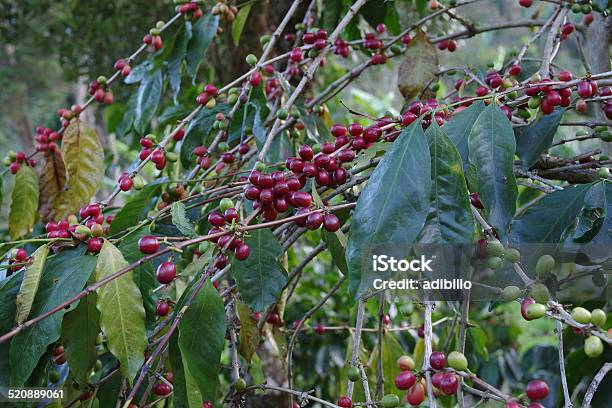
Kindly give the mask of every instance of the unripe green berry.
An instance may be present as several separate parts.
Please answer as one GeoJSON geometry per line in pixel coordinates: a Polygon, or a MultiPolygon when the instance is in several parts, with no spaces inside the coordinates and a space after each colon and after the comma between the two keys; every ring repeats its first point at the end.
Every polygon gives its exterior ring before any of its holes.
{"type": "Polygon", "coordinates": [[[227,99],[227,103],[230,105],[234,105],[238,100],[239,96],[236,94],[229,94],[227,99]]]}
{"type": "Polygon", "coordinates": [[[296,31],[304,31],[306,28],[305,24],[301,23],[297,23],[296,25],[295,23],[295,27],[294,25],[296,31]]]}
{"type": "Polygon", "coordinates": [[[301,117],[301,113],[299,109],[295,106],[290,109],[290,113],[291,117],[295,119],[299,119],[301,117]]]}
{"type": "Polygon", "coordinates": [[[521,289],[516,286],[508,286],[503,289],[502,294],[502,298],[506,301],[513,301],[517,299],[521,294],[521,289]]]}
{"type": "Polygon", "coordinates": [[[546,309],[545,305],[539,303],[535,303],[528,306],[525,311],[525,315],[531,320],[538,319],[544,316],[545,315],[546,309]]]}
{"type": "Polygon", "coordinates": [[[547,276],[551,272],[555,265],[555,259],[550,255],[546,254],[541,256],[538,260],[536,264],[536,273],[539,277],[543,277],[547,276]]]}
{"type": "Polygon", "coordinates": [[[224,152],[224,153],[229,151],[229,147],[228,143],[224,142],[222,142],[218,144],[218,149],[220,152],[224,152]]]}
{"type": "Polygon", "coordinates": [[[288,117],[288,113],[286,109],[280,108],[277,112],[277,118],[283,120],[284,120],[288,117]]]}
{"type": "Polygon", "coordinates": [[[575,132],[575,136],[578,137],[586,136],[590,133],[588,131],[584,130],[579,130],[575,132]]]}
{"type": "Polygon", "coordinates": [[[601,309],[593,309],[591,313],[591,323],[599,327],[603,327],[606,323],[607,317],[606,313],[601,309]]]}
{"type": "Polygon", "coordinates": [[[449,366],[454,369],[458,371],[463,371],[467,370],[468,366],[468,362],[466,357],[463,353],[456,351],[452,351],[454,352],[449,353],[447,357],[447,361],[449,366]]]}
{"type": "Polygon", "coordinates": [[[260,171],[260,172],[265,170],[266,169],[266,165],[265,164],[261,162],[257,162],[255,166],[255,170],[260,171]]]}
{"type": "Polygon", "coordinates": [[[153,141],[154,142],[156,142],[157,138],[155,134],[149,133],[151,134],[148,134],[144,137],[146,138],[153,141]]]}
{"type": "Polygon", "coordinates": [[[381,403],[382,408],[394,408],[399,406],[400,401],[398,396],[394,394],[387,394],[382,398],[381,403]]]}
{"type": "Polygon", "coordinates": [[[396,44],[395,44],[391,46],[390,49],[391,52],[396,55],[401,54],[403,51],[402,47],[396,44]]]}
{"type": "Polygon", "coordinates": [[[159,36],[160,34],[160,30],[157,28],[152,28],[149,30],[149,34],[151,34],[153,36],[159,36]]]}
{"type": "Polygon", "coordinates": [[[487,260],[487,267],[493,270],[496,270],[502,267],[503,263],[503,261],[501,258],[497,257],[489,257],[487,260]]]}
{"type": "Polygon", "coordinates": [[[489,256],[496,257],[502,257],[505,251],[504,246],[498,241],[489,241],[487,247],[487,252],[489,256]]]}
{"type": "Polygon", "coordinates": [[[257,64],[257,57],[253,54],[248,54],[246,58],[246,62],[250,65],[252,66],[256,64],[257,64]]]}
{"type": "Polygon", "coordinates": [[[270,36],[266,34],[260,37],[260,43],[263,45],[267,44],[270,40],[270,36]]]}
{"type": "Polygon", "coordinates": [[[234,383],[234,387],[237,392],[243,392],[246,388],[246,383],[244,379],[240,378],[238,378],[234,383]]]}
{"type": "Polygon", "coordinates": [[[591,358],[595,358],[600,356],[603,353],[604,349],[603,343],[599,337],[593,336],[589,336],[585,341],[584,346],[584,350],[586,355],[591,358]]]}
{"type": "Polygon", "coordinates": [[[173,163],[177,161],[178,160],[178,156],[176,153],[172,152],[166,152],[166,157],[167,161],[173,163]]]}
{"type": "Polygon", "coordinates": [[[348,379],[353,382],[358,380],[360,377],[359,369],[357,367],[353,366],[354,367],[350,367],[348,371],[348,379]]]}
{"type": "Polygon", "coordinates": [[[75,229],[75,233],[80,235],[80,234],[88,236],[90,236],[92,232],[90,228],[84,225],[78,225],[75,229]]]}
{"type": "Polygon", "coordinates": [[[133,179],[133,188],[136,190],[140,190],[144,187],[145,183],[144,179],[139,175],[136,175],[133,179]]]}
{"type": "Polygon", "coordinates": [[[223,213],[224,212],[230,208],[234,208],[234,204],[232,200],[231,199],[226,197],[227,198],[223,198],[220,203],[220,209],[223,213]]]}
{"type": "Polygon", "coordinates": [[[597,134],[598,137],[603,141],[608,142],[612,142],[612,133],[606,130],[597,134]]]}
{"type": "Polygon", "coordinates": [[[599,178],[606,179],[609,177],[610,173],[608,168],[602,167],[603,168],[599,168],[597,172],[599,178]]]}
{"type": "Polygon", "coordinates": [[[529,98],[528,103],[528,107],[531,109],[538,109],[541,103],[541,98],[538,96],[533,96],[529,98]]]}
{"type": "Polygon", "coordinates": [[[531,289],[531,297],[539,303],[547,303],[550,298],[550,294],[548,289],[545,285],[541,283],[536,283],[531,289]]]}
{"type": "Polygon", "coordinates": [[[571,314],[572,318],[577,322],[583,324],[587,324],[591,322],[591,313],[586,309],[582,307],[576,307],[572,310],[571,314]]]}
{"type": "Polygon", "coordinates": [[[208,109],[213,109],[216,105],[216,99],[214,98],[210,98],[212,99],[209,99],[205,106],[208,109]]]}
{"type": "Polygon", "coordinates": [[[156,24],[156,28],[161,29],[165,24],[166,23],[162,20],[158,20],[156,24]]]}
{"type": "Polygon", "coordinates": [[[97,78],[97,82],[101,85],[103,85],[107,83],[107,77],[102,75],[97,78]]]}
{"type": "Polygon", "coordinates": [[[95,237],[102,237],[104,234],[104,229],[101,224],[96,223],[92,225],[91,230],[91,235],[95,237]]]}
{"type": "Polygon", "coordinates": [[[517,249],[513,248],[509,248],[505,250],[504,255],[505,260],[512,263],[515,263],[520,261],[520,253],[517,249]]]}

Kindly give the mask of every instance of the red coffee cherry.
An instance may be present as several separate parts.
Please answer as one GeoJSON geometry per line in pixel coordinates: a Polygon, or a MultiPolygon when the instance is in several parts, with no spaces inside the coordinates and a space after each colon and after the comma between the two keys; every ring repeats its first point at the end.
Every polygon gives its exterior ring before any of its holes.
{"type": "Polygon", "coordinates": [[[443,377],[440,380],[439,388],[446,394],[449,395],[456,394],[457,390],[458,390],[459,382],[457,378],[454,374],[450,373],[445,373],[443,377]]]}
{"type": "Polygon", "coordinates": [[[430,363],[431,367],[437,370],[441,370],[445,368],[446,362],[446,357],[443,352],[435,351],[431,353],[430,359],[430,363]]]}
{"type": "Polygon", "coordinates": [[[92,237],[87,241],[87,245],[88,251],[94,253],[98,253],[102,248],[103,243],[101,239],[97,237],[92,237]]]}
{"type": "Polygon", "coordinates": [[[325,230],[329,232],[333,232],[337,231],[340,227],[340,221],[338,217],[334,214],[332,213],[328,213],[324,215],[323,224],[325,230]]]}
{"type": "Polygon", "coordinates": [[[159,248],[159,242],[156,236],[143,236],[138,240],[139,249],[142,253],[147,254],[152,254],[157,252],[159,248]]]}
{"type": "Polygon", "coordinates": [[[226,221],[224,217],[221,213],[217,212],[211,212],[208,216],[208,221],[211,225],[216,227],[220,227],[225,225],[226,221]]]}
{"type": "Polygon", "coordinates": [[[395,386],[400,390],[407,390],[411,388],[416,382],[416,375],[411,371],[402,371],[396,376],[395,381],[395,386]]]}
{"type": "Polygon", "coordinates": [[[165,396],[171,393],[172,389],[171,388],[168,384],[162,382],[154,385],[153,390],[154,394],[158,395],[159,396],[165,396]]]}
{"type": "Polygon", "coordinates": [[[156,271],[156,277],[159,283],[163,284],[167,284],[172,282],[176,276],[176,266],[171,262],[168,261],[161,263],[158,267],[156,271]]]}
{"type": "Polygon", "coordinates": [[[242,243],[236,248],[235,253],[236,259],[241,260],[239,261],[245,260],[249,257],[250,253],[250,248],[248,244],[244,243],[242,243]]]}
{"type": "Polygon", "coordinates": [[[156,305],[156,315],[162,317],[168,315],[170,308],[169,303],[165,301],[158,301],[156,305]]]}
{"type": "Polygon", "coordinates": [[[338,399],[337,405],[343,408],[352,408],[352,402],[350,398],[346,396],[343,396],[338,399]]]}
{"type": "Polygon", "coordinates": [[[311,230],[314,230],[319,229],[323,222],[323,215],[319,212],[315,212],[317,213],[312,213],[307,217],[306,222],[306,227],[311,230]]]}
{"type": "Polygon", "coordinates": [[[406,397],[406,401],[410,404],[414,406],[418,406],[424,401],[425,397],[425,389],[423,385],[419,382],[409,389],[406,397]]]}
{"type": "Polygon", "coordinates": [[[525,389],[527,395],[530,400],[537,401],[546,398],[549,393],[549,387],[545,381],[539,380],[531,380],[527,385],[525,389]]]}

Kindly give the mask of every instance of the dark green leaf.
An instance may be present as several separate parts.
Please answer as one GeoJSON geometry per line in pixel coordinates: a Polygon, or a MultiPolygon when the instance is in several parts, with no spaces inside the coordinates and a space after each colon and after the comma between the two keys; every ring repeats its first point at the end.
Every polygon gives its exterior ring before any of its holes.
{"type": "MultiPolygon", "coordinates": [[[[31,313],[32,318],[54,308],[83,289],[93,270],[96,262],[95,257],[84,254],[84,248],[79,248],[72,250],[64,250],[47,261],[31,313]]],[[[12,339],[10,347],[11,385],[16,386],[22,386],[33,371],[39,359],[50,345],[59,339],[62,320],[67,310],[62,310],[24,330],[12,339]]]]}
{"type": "Polygon", "coordinates": [[[208,48],[216,35],[218,23],[218,16],[207,13],[192,25],[192,37],[188,45],[186,54],[187,72],[193,79],[193,84],[195,85],[197,71],[199,66],[203,59],[208,48]]]}
{"type": "Polygon", "coordinates": [[[207,281],[203,288],[196,296],[194,301],[186,311],[183,318],[179,324],[179,345],[182,355],[184,365],[193,377],[200,390],[203,400],[215,400],[217,396],[218,378],[220,367],[220,359],[224,346],[226,330],[226,320],[224,304],[218,292],[210,281],[207,281]]]}
{"type": "Polygon", "coordinates": [[[574,223],[583,206],[585,195],[592,185],[579,185],[572,187],[568,187],[563,190],[553,192],[525,211],[524,215],[512,224],[511,235],[512,240],[521,243],[559,243],[566,229],[574,223]]]}
{"type": "Polygon", "coordinates": [[[191,22],[186,22],[179,30],[176,36],[176,38],[172,52],[168,60],[168,72],[169,82],[174,92],[173,93],[174,102],[176,105],[181,86],[181,66],[186,54],[188,42],[190,41],[192,35],[191,22]]]}
{"type": "Polygon", "coordinates": [[[194,384],[193,378],[190,373],[186,369],[183,363],[183,358],[178,343],[178,333],[175,332],[171,338],[169,346],[169,357],[172,368],[173,378],[173,398],[174,406],[179,407],[202,408],[202,399],[200,391],[194,384]]]}
{"type": "Polygon", "coordinates": [[[136,223],[144,218],[153,205],[161,185],[156,183],[152,183],[147,185],[141,190],[135,193],[132,197],[115,216],[110,227],[110,233],[115,234],[121,232],[130,227],[133,227],[136,223]]]}
{"type": "Polygon", "coordinates": [[[129,133],[132,129],[135,117],[135,109],[137,98],[138,97],[137,92],[133,92],[130,97],[126,105],[123,115],[119,124],[116,130],[117,135],[123,136],[129,133]]]}
{"type": "MultiPolygon", "coordinates": [[[[0,332],[5,333],[12,329],[15,323],[16,311],[16,303],[12,300],[17,297],[24,273],[16,273],[5,279],[0,282],[0,299],[4,300],[0,304],[0,332]]],[[[0,343],[0,384],[6,385],[10,383],[11,369],[9,359],[9,355],[10,341],[0,343]]]]}
{"type": "Polygon", "coordinates": [[[516,141],[516,148],[518,156],[521,158],[521,167],[524,171],[528,169],[537,162],[541,154],[545,152],[550,146],[565,111],[563,108],[557,108],[554,112],[548,115],[544,115],[530,123],[528,126],[519,128],[515,131],[516,141]]]}
{"type": "Polygon", "coordinates": [[[465,173],[469,164],[468,153],[469,152],[468,145],[469,135],[477,119],[484,109],[486,105],[481,101],[477,101],[467,108],[455,115],[454,115],[452,119],[444,124],[442,128],[453,142],[457,149],[461,157],[465,173]]]}
{"type": "Polygon", "coordinates": [[[36,294],[38,289],[41,277],[49,250],[48,244],[40,246],[31,256],[32,258],[32,263],[25,268],[27,269],[23,272],[24,276],[20,290],[16,300],[17,310],[17,323],[22,324],[28,317],[36,294]]]}
{"type": "Polygon", "coordinates": [[[517,191],[513,167],[515,151],[515,141],[511,123],[496,103],[492,103],[484,110],[475,123],[469,136],[469,161],[475,168],[475,185],[471,186],[472,191],[477,192],[484,206],[488,221],[504,240],[507,235],[507,228],[515,212],[517,191]]]}
{"type": "Polygon", "coordinates": [[[146,60],[132,68],[129,75],[125,78],[124,82],[128,84],[138,83],[146,76],[147,76],[152,67],[152,64],[150,60],[146,60]]]}
{"type": "Polygon", "coordinates": [[[248,3],[241,8],[236,15],[231,27],[232,37],[235,46],[239,44],[241,35],[247,19],[252,5],[252,3],[248,3]]]}
{"type": "Polygon", "coordinates": [[[429,150],[423,131],[418,121],[402,132],[386,153],[372,174],[365,188],[360,194],[350,227],[347,251],[347,258],[349,269],[350,291],[355,299],[369,289],[375,278],[384,278],[383,273],[372,271],[370,264],[373,254],[404,253],[411,246],[425,222],[429,207],[429,200],[431,188],[431,167],[429,150]]]}
{"type": "Polygon", "coordinates": [[[178,229],[182,234],[188,237],[192,238],[198,236],[194,226],[189,218],[187,217],[186,210],[184,203],[180,202],[174,202],[171,206],[171,210],[172,222],[178,229]]]}
{"type": "Polygon", "coordinates": [[[322,237],[327,244],[328,248],[331,253],[333,261],[338,268],[345,276],[348,275],[348,266],[346,260],[345,250],[336,234],[323,230],[321,231],[322,237]]]}
{"type": "Polygon", "coordinates": [[[99,313],[96,307],[96,293],[91,293],[81,299],[76,309],[66,315],[62,325],[62,342],[65,348],[70,369],[76,381],[82,386],[86,384],[89,370],[92,369],[97,359],[96,338],[100,332],[99,321],[99,313]]]}
{"type": "Polygon", "coordinates": [[[144,133],[149,126],[150,121],[154,116],[161,98],[163,84],[162,71],[159,69],[154,72],[147,75],[143,78],[137,91],[134,112],[135,116],[134,121],[134,128],[137,132],[144,133]]]}
{"type": "Polygon", "coordinates": [[[470,207],[467,188],[462,169],[461,157],[450,139],[441,128],[434,123],[428,128],[427,132],[431,161],[431,174],[433,180],[429,213],[424,227],[420,234],[419,242],[425,244],[471,242],[474,231],[474,223],[470,207]]]}
{"type": "Polygon", "coordinates": [[[212,129],[216,113],[225,112],[228,107],[224,104],[218,104],[212,109],[205,109],[199,112],[193,120],[189,124],[186,129],[185,135],[180,150],[180,157],[181,163],[185,168],[189,168],[194,164],[190,163],[193,156],[193,151],[195,147],[206,144],[206,140],[212,129]]]}
{"type": "MultiPolygon", "coordinates": [[[[401,372],[397,365],[398,358],[405,354],[401,345],[392,333],[384,333],[382,340],[382,370],[385,389],[394,389],[394,378],[401,372]]],[[[373,358],[373,363],[374,373],[377,373],[378,369],[377,363],[378,357],[378,348],[375,348],[375,355],[373,358]]],[[[378,378],[377,374],[372,378],[378,378]]]]}
{"type": "Polygon", "coordinates": [[[251,251],[249,258],[243,261],[239,261],[232,264],[233,276],[236,280],[242,298],[253,310],[263,311],[271,304],[277,301],[287,280],[286,272],[280,264],[279,259],[282,253],[282,248],[272,233],[269,229],[258,229],[250,232],[250,236],[245,242],[250,245],[251,251]]]}

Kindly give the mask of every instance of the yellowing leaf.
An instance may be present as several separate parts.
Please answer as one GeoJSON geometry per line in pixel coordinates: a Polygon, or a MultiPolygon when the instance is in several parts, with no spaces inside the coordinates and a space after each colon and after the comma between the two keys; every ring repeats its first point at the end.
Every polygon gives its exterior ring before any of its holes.
{"type": "Polygon", "coordinates": [[[405,53],[405,58],[400,67],[398,75],[398,85],[399,89],[407,102],[417,96],[429,83],[433,79],[438,68],[438,57],[436,49],[429,41],[426,34],[422,30],[418,30],[405,53]]]}
{"type": "Polygon", "coordinates": [[[45,159],[40,173],[39,184],[40,193],[39,202],[39,210],[43,219],[48,220],[48,217],[52,210],[56,199],[66,186],[67,177],[65,164],[61,153],[58,149],[54,151],[45,153],[45,159]]]}
{"type": "Polygon", "coordinates": [[[29,166],[22,165],[20,170],[16,173],[9,216],[9,233],[12,239],[22,238],[30,233],[36,221],[39,195],[38,177],[35,171],[29,166]]]}
{"type": "Polygon", "coordinates": [[[47,243],[37,249],[32,255],[32,263],[26,268],[19,292],[16,299],[17,311],[17,323],[20,324],[26,320],[31,310],[35,295],[37,293],[42,273],[49,250],[47,243]]]}
{"type": "MultiPolygon", "coordinates": [[[[144,362],[144,354],[147,343],[145,327],[145,311],[141,294],[139,289],[132,277],[133,273],[129,272],[115,279],[98,289],[97,307],[100,312],[100,327],[107,337],[109,350],[119,360],[121,373],[131,382],[144,362]]],[[[120,251],[109,241],[105,241],[98,257],[96,268],[96,280],[98,281],[120,270],[128,265],[120,251]]]]}
{"type": "Polygon", "coordinates": [[[64,218],[89,202],[90,198],[100,189],[104,171],[104,159],[103,150],[97,135],[92,129],[84,125],[78,120],[74,120],[65,130],[62,141],[62,153],[66,167],[68,180],[66,189],[59,194],[56,200],[50,217],[54,219],[64,218]]]}
{"type": "Polygon", "coordinates": [[[260,337],[256,322],[251,318],[251,313],[247,305],[239,301],[237,304],[237,311],[241,324],[239,335],[239,353],[250,363],[253,355],[258,347],[260,337]]]}

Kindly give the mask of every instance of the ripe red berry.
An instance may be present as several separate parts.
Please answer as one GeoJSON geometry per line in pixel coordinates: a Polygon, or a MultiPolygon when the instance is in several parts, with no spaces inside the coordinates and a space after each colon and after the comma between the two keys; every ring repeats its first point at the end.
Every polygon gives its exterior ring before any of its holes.
{"type": "Polygon", "coordinates": [[[21,166],[18,162],[12,162],[9,166],[9,171],[13,174],[15,174],[20,170],[21,166]]]}
{"type": "Polygon", "coordinates": [[[430,359],[430,363],[431,367],[437,370],[441,370],[445,368],[446,362],[446,357],[443,352],[435,351],[431,353],[430,359]]]}
{"type": "Polygon", "coordinates": [[[225,225],[226,221],[224,217],[221,213],[217,212],[211,212],[208,216],[208,222],[212,225],[216,227],[220,227],[225,225]]]}
{"type": "Polygon", "coordinates": [[[590,82],[586,81],[582,81],[578,83],[577,90],[578,95],[583,98],[589,98],[592,96],[593,92],[590,82]]]}
{"type": "Polygon", "coordinates": [[[133,184],[133,180],[128,176],[127,175],[122,177],[121,178],[119,182],[119,187],[121,191],[128,191],[132,188],[133,184]]]}
{"type": "Polygon", "coordinates": [[[475,192],[470,194],[470,198],[471,204],[475,207],[479,209],[484,209],[484,207],[482,203],[479,198],[478,194],[475,192]]]}
{"type": "Polygon", "coordinates": [[[314,156],[313,150],[312,150],[311,146],[307,145],[301,145],[298,152],[301,158],[306,161],[311,161],[314,156]]]}
{"type": "Polygon", "coordinates": [[[457,378],[454,374],[450,373],[445,373],[439,382],[439,386],[438,388],[442,390],[445,394],[449,395],[456,394],[457,390],[458,390],[459,382],[457,378]]]}
{"type": "Polygon", "coordinates": [[[526,393],[530,400],[536,401],[544,399],[549,393],[549,388],[546,382],[539,380],[531,380],[527,385],[525,389],[526,393]]]}
{"type": "Polygon", "coordinates": [[[205,86],[204,91],[205,92],[211,96],[215,96],[218,94],[218,90],[217,87],[210,83],[205,86]]]}
{"type": "Polygon", "coordinates": [[[245,260],[249,257],[250,253],[250,248],[248,244],[244,243],[242,243],[236,248],[235,253],[236,259],[241,260],[239,261],[245,260]]]}
{"type": "Polygon", "coordinates": [[[167,284],[172,282],[176,276],[176,266],[171,262],[168,261],[161,263],[158,267],[156,271],[156,277],[159,283],[167,284]]]}
{"type": "Polygon", "coordinates": [[[306,222],[306,227],[311,230],[315,230],[319,228],[323,222],[323,215],[319,212],[315,212],[317,213],[312,213],[307,217],[306,222]]]}
{"type": "Polygon", "coordinates": [[[325,230],[329,232],[333,232],[337,231],[340,227],[340,222],[339,218],[334,214],[332,213],[328,213],[324,215],[323,223],[325,230]]]}
{"type": "Polygon", "coordinates": [[[540,403],[536,402],[533,402],[528,405],[528,408],[546,408],[545,406],[540,403]]]}
{"type": "Polygon", "coordinates": [[[400,390],[407,390],[413,386],[416,382],[416,375],[411,371],[402,371],[395,377],[395,386],[400,390]]]}
{"type": "Polygon", "coordinates": [[[574,30],[574,26],[572,23],[568,22],[561,26],[561,31],[563,35],[567,36],[573,32],[574,30]]]}
{"type": "Polygon", "coordinates": [[[519,5],[521,5],[523,7],[528,8],[532,6],[533,0],[519,0],[519,5]]]}
{"type": "Polygon", "coordinates": [[[94,253],[98,253],[102,248],[102,244],[103,244],[101,239],[97,237],[91,237],[87,242],[87,247],[88,251],[94,253]]]}
{"type": "Polygon", "coordinates": [[[156,315],[161,317],[165,316],[169,313],[170,309],[168,302],[164,301],[158,301],[156,305],[156,315]]]}
{"type": "Polygon", "coordinates": [[[333,124],[330,130],[332,132],[331,133],[334,137],[343,136],[347,134],[347,129],[343,125],[337,124],[333,124]]]}
{"type": "Polygon", "coordinates": [[[203,408],[214,408],[214,405],[209,401],[204,401],[202,407],[203,408]]]}
{"type": "Polygon", "coordinates": [[[158,251],[159,247],[159,243],[158,239],[154,236],[144,236],[139,239],[138,243],[140,251],[145,254],[152,254],[158,251]]]}
{"type": "Polygon", "coordinates": [[[244,155],[248,153],[250,149],[248,145],[249,144],[241,144],[239,147],[238,151],[240,155],[244,155]]]}
{"type": "Polygon", "coordinates": [[[517,401],[511,400],[506,403],[505,408],[521,408],[521,406],[517,401]]]}
{"type": "Polygon", "coordinates": [[[258,86],[261,82],[261,75],[258,71],[254,71],[251,75],[249,80],[250,84],[254,87],[258,86]]]}
{"type": "Polygon", "coordinates": [[[343,396],[338,399],[337,405],[343,408],[352,408],[352,402],[350,398],[346,396],[343,396]]]}
{"type": "Polygon", "coordinates": [[[406,397],[406,401],[410,404],[414,406],[418,406],[424,401],[425,397],[425,390],[423,385],[419,382],[409,389],[406,397]]]}
{"type": "Polygon", "coordinates": [[[15,260],[22,262],[26,260],[28,256],[26,249],[20,248],[15,251],[14,256],[15,260]]]}
{"type": "Polygon", "coordinates": [[[513,76],[517,76],[520,75],[521,71],[521,69],[520,65],[516,65],[516,64],[509,67],[508,73],[513,76]]]}
{"type": "Polygon", "coordinates": [[[153,390],[154,394],[158,395],[159,396],[165,396],[171,393],[172,389],[171,388],[168,384],[162,382],[154,385],[153,390]]]}
{"type": "Polygon", "coordinates": [[[179,141],[183,139],[185,134],[185,129],[186,128],[182,127],[175,131],[175,132],[173,135],[173,139],[177,141],[179,141]]]}
{"type": "Polygon", "coordinates": [[[303,207],[309,207],[312,202],[312,198],[311,195],[303,191],[296,191],[291,195],[293,200],[298,206],[303,207]]]}

